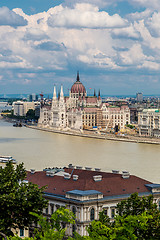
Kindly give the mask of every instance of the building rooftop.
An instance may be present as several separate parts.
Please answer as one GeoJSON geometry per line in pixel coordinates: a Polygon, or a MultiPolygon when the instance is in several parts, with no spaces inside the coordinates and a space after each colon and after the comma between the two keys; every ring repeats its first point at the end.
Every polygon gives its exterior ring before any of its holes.
{"type": "Polygon", "coordinates": [[[105,172],[88,170],[80,169],[68,168],[64,168],[62,176],[54,174],[47,176],[47,171],[38,171],[34,173],[27,172],[27,181],[40,185],[38,187],[47,186],[45,193],[63,196],[68,192],[72,193],[85,194],[97,193],[98,192],[102,193],[104,197],[110,197],[129,194],[136,192],[141,193],[146,193],[151,194],[151,189],[147,186],[153,183],[133,175],[127,174],[127,172],[123,172],[122,174],[105,172]],[[74,178],[75,174],[77,176],[76,181],[74,178]]]}

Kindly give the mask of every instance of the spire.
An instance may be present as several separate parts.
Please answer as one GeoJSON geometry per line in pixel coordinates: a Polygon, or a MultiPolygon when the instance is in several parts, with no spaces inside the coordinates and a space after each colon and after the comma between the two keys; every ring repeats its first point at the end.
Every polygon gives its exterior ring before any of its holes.
{"type": "Polygon", "coordinates": [[[61,84],[61,89],[60,96],[61,98],[64,97],[63,90],[63,86],[61,84]]]}
{"type": "Polygon", "coordinates": [[[100,93],[100,89],[98,95],[98,100],[101,100],[100,93]]]}
{"type": "Polygon", "coordinates": [[[77,80],[75,81],[80,82],[79,73],[79,71],[77,71],[77,80]]]}
{"type": "Polygon", "coordinates": [[[96,97],[96,92],[94,88],[94,97],[96,97]]]}
{"type": "Polygon", "coordinates": [[[54,84],[54,88],[53,99],[56,99],[56,86],[54,84]]]}

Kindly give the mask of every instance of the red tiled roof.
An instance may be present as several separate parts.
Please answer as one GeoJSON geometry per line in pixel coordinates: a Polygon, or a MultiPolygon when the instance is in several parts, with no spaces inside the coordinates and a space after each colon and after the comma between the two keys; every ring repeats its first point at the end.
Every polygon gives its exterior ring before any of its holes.
{"type": "Polygon", "coordinates": [[[87,97],[86,100],[87,103],[97,103],[97,97],[87,97]]]}
{"type": "Polygon", "coordinates": [[[84,108],[84,112],[98,112],[96,111],[100,108],[93,107],[90,107],[88,108],[84,108]]]}
{"type": "MultiPolygon", "coordinates": [[[[73,175],[78,175],[78,180],[74,181],[72,177],[68,180],[64,179],[64,177],[62,176],[56,176],[52,177],[46,176],[46,172],[44,171],[39,171],[32,174],[29,172],[27,172],[27,180],[34,183],[39,185],[41,187],[47,185],[47,190],[46,188],[45,192],[64,196],[67,191],[76,190],[83,190],[81,191],[90,190],[95,190],[103,193],[104,196],[114,196],[119,195],[130,194],[136,192],[141,193],[146,192],[150,193],[150,192],[145,185],[146,184],[150,184],[152,183],[143,179],[132,175],[127,179],[123,179],[121,174],[116,174],[105,172],[92,171],[75,169],[74,168],[73,175]],[[102,175],[102,181],[96,182],[95,182],[92,177],[96,175],[102,175]]],[[[70,173],[72,172],[72,169],[67,168],[66,167],[65,172],[70,173]]]]}

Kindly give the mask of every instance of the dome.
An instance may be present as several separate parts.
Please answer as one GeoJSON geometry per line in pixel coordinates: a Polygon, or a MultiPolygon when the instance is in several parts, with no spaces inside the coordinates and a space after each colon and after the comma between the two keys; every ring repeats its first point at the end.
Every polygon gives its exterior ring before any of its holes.
{"type": "Polygon", "coordinates": [[[80,81],[79,75],[79,71],[77,74],[77,78],[76,82],[72,85],[71,89],[71,93],[86,93],[86,90],[84,86],[80,81]]]}

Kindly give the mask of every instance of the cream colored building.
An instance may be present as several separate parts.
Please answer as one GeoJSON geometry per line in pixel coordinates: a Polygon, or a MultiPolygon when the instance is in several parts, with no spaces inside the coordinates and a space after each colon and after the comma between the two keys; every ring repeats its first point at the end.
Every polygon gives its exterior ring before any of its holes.
{"type": "Polygon", "coordinates": [[[142,136],[160,137],[160,114],[159,109],[143,109],[142,111],[138,113],[138,119],[139,135],[142,136]]]}
{"type": "Polygon", "coordinates": [[[15,116],[26,116],[26,112],[27,113],[29,109],[35,110],[36,107],[40,106],[40,103],[38,102],[31,102],[17,101],[18,102],[13,102],[12,106],[13,112],[15,116]]]}
{"type": "Polygon", "coordinates": [[[76,221],[75,225],[69,224],[65,225],[67,228],[67,235],[72,236],[75,230],[81,235],[88,235],[86,228],[92,220],[98,220],[100,211],[104,209],[106,215],[113,219],[116,213],[116,206],[120,201],[128,198],[133,192],[138,192],[139,196],[148,196],[152,194],[155,202],[159,207],[160,201],[160,184],[154,184],[148,181],[130,174],[125,171],[121,173],[115,170],[111,172],[103,172],[98,168],[93,169],[89,167],[83,168],[79,166],[73,166],[70,164],[68,168],[60,169],[50,169],[43,171],[32,171],[27,173],[27,181],[37,184],[41,187],[47,184],[47,188],[44,193],[44,197],[48,200],[48,206],[43,213],[46,217],[50,218],[51,214],[61,206],[65,206],[72,211],[73,211],[76,217],[76,221]]]}
{"type": "Polygon", "coordinates": [[[103,120],[103,124],[106,128],[108,130],[109,128],[113,128],[117,125],[119,128],[120,129],[124,129],[124,128],[126,124],[130,124],[130,110],[128,106],[126,105],[122,105],[121,107],[113,106],[109,106],[108,104],[104,103],[103,104],[101,108],[102,110],[103,120]]]}

